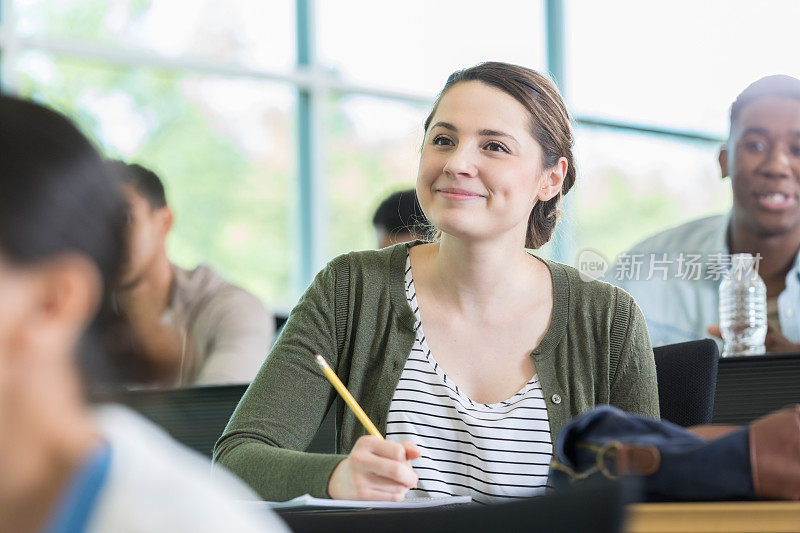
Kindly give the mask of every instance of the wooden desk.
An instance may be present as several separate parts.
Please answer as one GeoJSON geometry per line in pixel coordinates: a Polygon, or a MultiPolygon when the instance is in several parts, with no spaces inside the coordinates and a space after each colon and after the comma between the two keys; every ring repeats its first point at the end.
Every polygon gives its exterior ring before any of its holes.
{"type": "Polygon", "coordinates": [[[633,533],[723,532],[728,533],[751,532],[800,532],[800,502],[720,502],[708,503],[647,503],[630,505],[628,509],[628,519],[626,531],[633,533]]]}

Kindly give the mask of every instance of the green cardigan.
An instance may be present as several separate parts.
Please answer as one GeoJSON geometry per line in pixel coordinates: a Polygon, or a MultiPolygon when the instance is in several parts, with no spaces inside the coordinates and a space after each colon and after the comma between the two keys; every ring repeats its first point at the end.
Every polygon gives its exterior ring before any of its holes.
{"type": "MultiPolygon", "coordinates": [[[[405,297],[404,278],[407,247],[402,244],[381,250],[354,252],[333,259],[317,276],[294,309],[261,370],[243,396],[214,451],[214,459],[248,483],[266,500],[281,501],[306,493],[325,498],[331,472],[346,455],[304,453],[337,394],[314,362],[314,354],[322,353],[380,431],[384,433],[390,403],[414,340],[414,316],[405,297]]],[[[547,407],[553,441],[567,421],[599,404],[612,404],[624,410],[659,417],[655,365],[643,315],[631,297],[621,289],[599,281],[583,282],[574,268],[546,260],[552,276],[554,305],[550,325],[538,347],[532,353],[547,407]]],[[[347,454],[365,430],[354,415],[339,400],[336,413],[337,451],[347,454]]]]}

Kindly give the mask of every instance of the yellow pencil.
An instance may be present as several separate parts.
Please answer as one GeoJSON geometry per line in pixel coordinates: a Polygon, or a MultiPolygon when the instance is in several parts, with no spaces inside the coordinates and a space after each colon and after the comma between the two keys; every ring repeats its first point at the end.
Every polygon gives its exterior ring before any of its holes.
{"type": "Polygon", "coordinates": [[[314,357],[327,378],[331,383],[370,434],[383,439],[383,437],[351,394],[330,367],[322,356],[318,354],[314,357]]]}

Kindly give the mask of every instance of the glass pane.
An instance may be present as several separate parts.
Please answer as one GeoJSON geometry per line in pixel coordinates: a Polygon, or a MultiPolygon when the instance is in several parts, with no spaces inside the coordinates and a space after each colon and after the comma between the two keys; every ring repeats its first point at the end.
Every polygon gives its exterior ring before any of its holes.
{"type": "Polygon", "coordinates": [[[583,249],[590,248],[599,252],[610,261],[639,241],[657,232],[698,217],[726,212],[731,205],[732,199],[729,182],[721,180],[717,159],[718,146],[708,143],[693,143],[674,141],[660,136],[620,133],[598,128],[579,128],[576,137],[576,150],[578,177],[574,190],[566,197],[570,200],[569,223],[575,230],[572,262],[583,249]]]}
{"type": "Polygon", "coordinates": [[[573,110],[577,113],[709,132],[720,135],[726,134],[728,108],[737,95],[750,83],[765,75],[780,73],[798,76],[800,72],[796,51],[798,43],[797,22],[800,18],[800,3],[793,0],[774,0],[766,4],[744,0],[677,0],[659,3],[624,0],[600,2],[576,0],[566,3],[568,32],[567,60],[568,66],[568,89],[573,110]]]}
{"type": "Polygon", "coordinates": [[[113,0],[13,0],[19,30],[22,34],[79,40],[148,49],[167,56],[185,56],[240,64],[252,67],[279,69],[291,69],[295,61],[295,24],[294,1],[268,2],[245,0],[196,0],[192,2],[181,0],[131,0],[122,2],[113,0]]]}
{"type": "Polygon", "coordinates": [[[513,0],[494,4],[473,0],[452,0],[440,1],[410,0],[390,3],[365,0],[343,0],[334,2],[316,1],[317,29],[317,52],[321,62],[350,80],[423,94],[433,95],[439,91],[451,72],[487,60],[506,61],[541,69],[545,63],[542,1],[513,0]]]}
{"type": "Polygon", "coordinates": [[[291,301],[289,272],[297,262],[289,235],[289,206],[294,205],[293,177],[296,173],[293,118],[294,92],[287,88],[266,83],[210,77],[187,76],[143,69],[117,68],[29,53],[20,56],[18,72],[21,93],[49,104],[71,116],[112,155],[151,167],[163,179],[176,221],[168,242],[170,258],[186,268],[206,261],[233,281],[259,294],[271,307],[286,307],[291,301]]]}
{"type": "Polygon", "coordinates": [[[372,226],[374,212],[380,202],[392,192],[406,188],[413,188],[416,180],[423,122],[429,110],[425,107],[367,97],[333,95],[329,101],[325,111],[326,125],[324,146],[326,162],[324,173],[327,179],[329,256],[333,256],[351,250],[373,248],[377,246],[376,235],[372,226]]]}

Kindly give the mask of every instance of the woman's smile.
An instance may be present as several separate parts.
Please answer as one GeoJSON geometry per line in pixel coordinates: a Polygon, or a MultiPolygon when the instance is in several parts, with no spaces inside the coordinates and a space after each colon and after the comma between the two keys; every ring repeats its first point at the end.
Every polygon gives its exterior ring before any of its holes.
{"type": "Polygon", "coordinates": [[[485,196],[481,194],[464,189],[458,188],[439,188],[435,191],[442,197],[449,200],[460,202],[479,200],[485,198],[485,196]]]}

